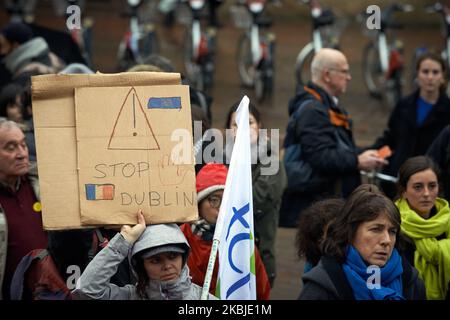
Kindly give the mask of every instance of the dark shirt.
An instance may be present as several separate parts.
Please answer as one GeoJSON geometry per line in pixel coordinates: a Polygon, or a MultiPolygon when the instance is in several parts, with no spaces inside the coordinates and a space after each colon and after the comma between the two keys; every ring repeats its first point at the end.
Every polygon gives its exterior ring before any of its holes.
{"type": "Polygon", "coordinates": [[[41,212],[35,212],[32,207],[37,201],[34,191],[28,178],[23,177],[16,192],[7,189],[3,186],[0,187],[0,203],[5,213],[8,229],[8,241],[6,265],[3,287],[3,297],[9,300],[9,288],[15,270],[22,257],[32,250],[47,247],[47,235],[43,230],[42,217],[41,212]]]}

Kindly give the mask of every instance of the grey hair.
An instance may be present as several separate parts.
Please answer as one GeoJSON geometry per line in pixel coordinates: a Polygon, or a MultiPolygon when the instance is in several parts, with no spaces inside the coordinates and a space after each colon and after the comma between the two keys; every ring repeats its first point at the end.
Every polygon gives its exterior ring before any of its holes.
{"type": "Polygon", "coordinates": [[[338,50],[329,48],[322,48],[319,52],[314,55],[311,65],[311,78],[312,82],[321,80],[321,71],[327,68],[331,68],[336,66],[337,61],[338,57],[338,54],[343,56],[342,52],[338,50]]]}
{"type": "Polygon", "coordinates": [[[19,125],[15,122],[7,119],[8,118],[0,117],[0,129],[6,128],[7,129],[11,129],[13,127],[17,127],[15,128],[21,129],[19,125]]]}

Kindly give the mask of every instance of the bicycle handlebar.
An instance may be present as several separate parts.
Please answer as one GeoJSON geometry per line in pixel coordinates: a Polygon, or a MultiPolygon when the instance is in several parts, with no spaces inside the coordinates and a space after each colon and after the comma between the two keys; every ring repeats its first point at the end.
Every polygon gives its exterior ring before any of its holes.
{"type": "Polygon", "coordinates": [[[399,178],[395,177],[385,174],[378,172],[367,172],[362,170],[361,169],[360,174],[366,176],[370,178],[378,178],[379,180],[393,183],[397,183],[398,179],[399,178]]]}
{"type": "Polygon", "coordinates": [[[425,7],[425,11],[428,13],[437,13],[442,14],[443,17],[445,21],[449,26],[450,24],[450,20],[447,19],[448,16],[450,16],[450,8],[447,6],[439,2],[437,2],[431,5],[426,5],[425,7]]]}
{"type": "MultiPolygon", "coordinates": [[[[393,4],[384,8],[381,12],[381,26],[380,31],[387,29],[399,29],[404,28],[402,24],[393,21],[393,14],[396,12],[409,12],[413,11],[414,7],[409,4],[393,4]]],[[[357,21],[365,21],[364,18],[369,16],[369,12],[368,14],[365,9],[357,17],[357,21]]]]}
{"type": "Polygon", "coordinates": [[[426,12],[431,13],[443,13],[444,9],[444,7],[440,2],[436,2],[436,3],[429,5],[425,5],[424,9],[425,9],[426,12]]]}
{"type": "Polygon", "coordinates": [[[408,4],[393,4],[389,6],[382,10],[381,15],[381,23],[383,27],[383,24],[385,28],[394,28],[400,26],[397,24],[392,23],[393,18],[393,14],[396,12],[409,12],[413,11],[414,7],[412,5],[408,4]]]}

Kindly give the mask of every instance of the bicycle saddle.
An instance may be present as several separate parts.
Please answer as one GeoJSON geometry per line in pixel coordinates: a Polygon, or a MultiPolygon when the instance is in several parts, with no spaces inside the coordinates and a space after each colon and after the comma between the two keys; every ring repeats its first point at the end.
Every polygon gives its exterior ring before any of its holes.
{"type": "Polygon", "coordinates": [[[316,18],[314,18],[314,23],[316,27],[321,27],[333,24],[335,19],[335,16],[333,12],[329,9],[324,9],[326,10],[323,10],[321,15],[316,18]]]}
{"type": "Polygon", "coordinates": [[[266,28],[270,27],[273,23],[273,21],[270,17],[266,16],[258,16],[255,20],[255,22],[259,27],[266,28]]]}

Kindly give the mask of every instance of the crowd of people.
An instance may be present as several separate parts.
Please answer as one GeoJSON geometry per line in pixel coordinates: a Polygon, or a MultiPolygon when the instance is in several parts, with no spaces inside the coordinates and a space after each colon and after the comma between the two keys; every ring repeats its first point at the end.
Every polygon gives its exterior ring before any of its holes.
{"type": "MultiPolygon", "coordinates": [[[[278,227],[297,228],[296,244],[298,256],[306,261],[299,300],[399,300],[450,299],[450,211],[448,203],[450,192],[450,101],[445,92],[447,67],[440,57],[431,53],[424,54],[417,62],[417,90],[401,100],[391,114],[387,129],[371,146],[357,147],[354,140],[350,116],[339,100],[351,79],[349,64],[345,55],[336,49],[322,49],[314,56],[311,66],[311,81],[297,90],[288,107],[289,120],[282,150],[273,150],[269,138],[261,138],[259,129],[264,127],[260,112],[253,104],[248,105],[252,155],[252,172],[256,286],[257,300],[270,299],[270,291],[276,284],[276,236],[278,227]],[[360,171],[379,171],[398,177],[398,184],[362,184],[360,171]],[[275,174],[264,174],[266,158],[274,155],[279,161],[275,174]],[[388,147],[392,155],[383,155],[379,150],[388,147]]],[[[9,82],[0,89],[0,271],[1,299],[41,300],[46,299],[160,300],[199,299],[207,268],[213,237],[225,187],[236,128],[237,103],[230,107],[223,129],[231,129],[233,139],[224,144],[217,162],[196,163],[196,188],[199,219],[190,223],[146,225],[142,212],[137,212],[136,225],[117,229],[109,228],[51,231],[43,229],[33,125],[30,76],[53,73],[93,73],[84,65],[68,65],[49,51],[45,40],[34,36],[32,30],[22,23],[10,23],[0,30],[0,54],[4,57],[2,61],[9,73],[9,82]]],[[[194,142],[194,152],[200,152],[213,142],[204,139],[211,124],[210,96],[190,88],[192,119],[202,122],[204,136],[194,142]]],[[[153,55],[142,65],[134,66],[131,71],[175,72],[168,59],[153,55]]],[[[218,264],[216,259],[208,299],[215,299],[218,264]]]]}

